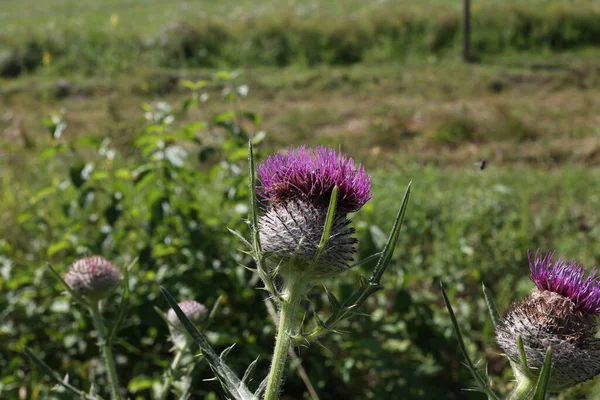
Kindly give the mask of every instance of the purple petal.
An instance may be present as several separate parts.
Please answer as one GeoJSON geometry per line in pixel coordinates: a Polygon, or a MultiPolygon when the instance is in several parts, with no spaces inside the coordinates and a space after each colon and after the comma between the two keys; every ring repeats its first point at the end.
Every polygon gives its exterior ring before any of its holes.
{"type": "Polygon", "coordinates": [[[531,253],[528,253],[531,274],[530,277],[539,290],[545,290],[554,292],[571,299],[575,305],[576,309],[585,314],[600,314],[600,283],[596,276],[598,271],[596,267],[592,268],[586,277],[586,268],[580,263],[574,260],[564,261],[561,256],[556,262],[552,262],[555,252],[548,252],[544,255],[540,255],[538,250],[535,255],[535,259],[532,262],[531,253]]]}
{"type": "Polygon", "coordinates": [[[353,212],[358,210],[371,198],[370,187],[370,176],[366,174],[361,164],[355,164],[353,158],[346,158],[341,154],[330,148],[320,147],[312,149],[303,146],[298,148],[291,147],[288,151],[272,155],[256,169],[262,185],[257,186],[257,193],[263,200],[273,204],[284,203],[294,200],[304,200],[319,206],[327,205],[334,187],[338,186],[338,196],[337,209],[346,212],[353,212]]]}

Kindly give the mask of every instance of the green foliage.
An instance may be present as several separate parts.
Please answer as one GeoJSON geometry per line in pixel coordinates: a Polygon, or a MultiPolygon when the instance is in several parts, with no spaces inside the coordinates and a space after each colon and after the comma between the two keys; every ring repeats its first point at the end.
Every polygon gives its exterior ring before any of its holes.
{"type": "MultiPolygon", "coordinates": [[[[50,367],[69,376],[70,383],[82,389],[91,376],[98,353],[93,340],[82,340],[91,324],[81,309],[60,294],[61,288],[42,266],[48,260],[62,273],[74,258],[100,251],[123,267],[137,254],[141,261],[131,270],[131,307],[114,349],[123,383],[136,376],[129,390],[132,396],[149,396],[151,383],[160,379],[169,359],[168,330],[152,306],[165,310],[168,305],[159,297],[158,282],[167,286],[177,300],[191,297],[211,305],[223,294],[222,310],[206,335],[215,349],[223,349],[236,342],[235,352],[226,359],[234,371],[244,371],[257,355],[271,353],[274,328],[265,323],[266,315],[261,292],[248,285],[252,275],[236,263],[250,261],[237,252],[238,242],[224,227],[245,229],[241,221],[247,211],[245,165],[246,141],[209,121],[214,133],[191,141],[188,130],[171,121],[164,105],[147,106],[148,127],[133,142],[126,159],[101,141],[86,140],[50,142],[53,156],[45,149],[48,185],[22,204],[21,224],[0,245],[2,272],[0,305],[7,318],[0,332],[0,360],[3,376],[2,395],[10,399],[22,384],[31,392],[45,379],[41,373],[22,361],[24,345],[31,346],[50,367]],[[123,207],[109,234],[96,231],[114,219],[105,210],[113,205],[115,189],[125,194],[119,202],[123,207]],[[197,206],[203,229],[199,234],[184,225],[180,213],[197,206]],[[171,208],[152,208],[158,195],[151,196],[153,185],[178,194],[168,197],[171,208]],[[75,161],[95,162],[92,173],[71,174],[75,161]],[[188,152],[180,168],[176,151],[166,158],[165,150],[178,145],[188,152]],[[81,202],[82,194],[91,187],[107,195],[81,202]],[[210,158],[198,157],[210,144],[215,147],[210,158]],[[142,172],[155,173],[153,182],[144,182],[142,172]],[[229,152],[223,153],[219,144],[232,140],[229,152]],[[164,145],[151,145],[155,134],[163,139],[164,145]],[[169,233],[176,239],[169,247],[164,240],[169,233]],[[240,152],[239,164],[227,161],[240,152]],[[153,211],[164,218],[152,222],[153,211]],[[83,179],[78,189],[72,179],[83,179]],[[145,169],[132,174],[142,164],[145,169]]],[[[361,258],[383,249],[401,188],[412,177],[415,184],[399,244],[400,252],[396,253],[382,282],[388,290],[374,294],[360,310],[368,315],[344,322],[338,327],[348,334],[327,336],[321,343],[328,349],[312,346],[299,352],[309,376],[322,398],[386,398],[401,391],[409,398],[481,398],[461,391],[471,381],[467,371],[461,367],[456,341],[436,283],[442,277],[455,304],[457,321],[467,334],[465,345],[471,354],[485,355],[489,371],[496,375],[509,366],[504,359],[482,349],[496,349],[481,286],[484,280],[503,311],[509,300],[525,295],[531,286],[527,281],[526,249],[553,248],[594,265],[600,258],[595,244],[598,231],[592,218],[599,205],[598,197],[586,195],[599,190],[597,171],[574,167],[551,170],[519,167],[505,169],[491,164],[484,172],[470,166],[465,170],[420,167],[375,172],[374,181],[375,198],[356,216],[361,258]]],[[[356,267],[356,272],[328,284],[328,292],[343,300],[357,288],[357,275],[371,272],[373,262],[356,267]]],[[[306,390],[292,367],[285,384],[285,393],[300,394],[306,390]]],[[[315,307],[304,308],[309,317],[313,309],[327,310],[332,297],[325,292],[309,296],[315,307]]],[[[197,397],[219,389],[214,383],[204,382],[195,388],[197,397]]],[[[194,383],[211,376],[206,364],[197,365],[194,383]]],[[[256,380],[266,376],[266,362],[261,357],[256,367],[256,380]]],[[[118,320],[118,308],[108,301],[108,323],[118,320]]],[[[193,82],[198,97],[206,85],[193,82]]],[[[97,389],[103,382],[101,373],[96,373],[97,389]]],[[[61,121],[55,118],[50,136],[61,121]]],[[[505,394],[510,387],[499,388],[505,394]]]]}
{"type": "MultiPolygon", "coordinates": [[[[412,56],[442,56],[459,47],[460,9],[443,9],[433,13],[402,9],[389,5],[371,9],[348,18],[315,15],[308,18],[295,12],[264,13],[231,20],[222,16],[204,16],[195,20],[185,19],[167,24],[156,30],[148,37],[131,30],[93,26],[82,30],[79,25],[48,29],[41,33],[15,35],[11,32],[0,37],[5,44],[0,61],[0,77],[14,77],[44,66],[53,73],[77,72],[88,75],[109,74],[121,71],[131,71],[141,65],[174,68],[265,66],[314,65],[347,65],[365,61],[403,60],[412,56]]],[[[473,15],[473,48],[479,56],[516,51],[560,51],[577,47],[598,45],[600,41],[600,14],[592,6],[572,7],[558,3],[544,7],[511,3],[504,5],[493,3],[475,9],[473,15]]]]}
{"type": "MultiPolygon", "coordinates": [[[[129,312],[116,335],[115,352],[122,382],[126,382],[143,372],[150,379],[160,379],[164,361],[168,359],[167,329],[154,311],[153,306],[164,307],[158,292],[158,282],[170,286],[178,298],[195,298],[209,304],[220,296],[224,296],[225,310],[240,307],[238,303],[249,305],[261,316],[262,298],[247,283],[250,274],[239,264],[245,259],[236,249],[234,239],[226,230],[226,225],[237,227],[246,209],[245,175],[239,163],[247,157],[245,147],[250,135],[256,120],[252,114],[233,110],[237,95],[229,74],[219,74],[207,85],[223,91],[226,106],[232,110],[218,113],[205,122],[178,126],[174,110],[168,104],[161,102],[145,105],[146,126],[131,143],[131,156],[121,153],[107,140],[85,137],[74,140],[56,133],[67,123],[56,116],[48,120],[50,144],[39,156],[57,172],[56,179],[33,195],[18,217],[22,230],[32,241],[12,243],[10,263],[15,263],[15,272],[25,268],[29,272],[10,282],[13,292],[9,293],[3,306],[14,322],[6,333],[19,341],[9,341],[7,359],[12,359],[28,343],[46,363],[56,369],[66,360],[71,384],[85,390],[95,374],[96,388],[106,387],[103,377],[90,362],[96,353],[83,332],[90,329],[90,320],[59,293],[60,288],[40,264],[41,260],[52,261],[61,276],[72,261],[87,254],[101,254],[124,268],[135,256],[140,258],[130,272],[129,312]],[[146,371],[143,365],[154,365],[160,368],[146,371]]],[[[219,323],[217,344],[237,342],[237,318],[226,318],[219,323]]],[[[106,309],[110,322],[116,325],[122,317],[119,310],[108,300],[106,309]]],[[[243,333],[254,339],[265,335],[257,321],[243,333]]],[[[1,366],[8,376],[25,372],[16,364],[1,366]]],[[[33,390],[37,384],[34,376],[18,378],[33,390]]],[[[202,96],[202,85],[196,85],[190,97],[192,101],[202,96]]],[[[210,384],[195,395],[210,391],[210,384]]]]}

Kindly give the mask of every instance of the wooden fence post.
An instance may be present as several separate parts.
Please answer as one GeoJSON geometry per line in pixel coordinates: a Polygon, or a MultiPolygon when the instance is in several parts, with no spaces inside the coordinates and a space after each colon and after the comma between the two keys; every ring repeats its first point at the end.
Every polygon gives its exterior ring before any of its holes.
{"type": "Polygon", "coordinates": [[[471,58],[470,43],[470,0],[463,0],[463,10],[462,33],[462,57],[464,62],[469,62],[473,59],[471,58]]]}

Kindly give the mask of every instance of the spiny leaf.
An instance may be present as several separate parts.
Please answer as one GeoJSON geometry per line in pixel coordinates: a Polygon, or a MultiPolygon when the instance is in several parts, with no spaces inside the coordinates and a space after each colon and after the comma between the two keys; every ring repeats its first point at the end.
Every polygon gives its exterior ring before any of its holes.
{"type": "Polygon", "coordinates": [[[265,377],[257,389],[254,394],[256,398],[261,398],[263,395],[266,389],[268,381],[268,377],[269,376],[265,377]]]}
{"type": "Polygon", "coordinates": [[[258,223],[258,205],[256,197],[256,170],[252,143],[249,140],[248,145],[248,170],[249,177],[248,181],[249,201],[249,209],[248,220],[252,229],[253,239],[253,246],[255,251],[260,250],[260,243],[258,239],[258,234],[259,230],[258,223]]]}
{"type": "Polygon", "coordinates": [[[133,266],[137,263],[138,259],[137,257],[123,270],[123,278],[122,282],[123,292],[118,316],[111,329],[108,341],[110,345],[113,343],[115,336],[118,331],[120,324],[121,324],[129,306],[129,297],[130,293],[129,284],[129,272],[133,266]]]}
{"type": "Polygon", "coordinates": [[[232,345],[226,348],[221,352],[220,357],[225,362],[228,355],[235,345],[236,344],[232,344],[232,345]]]}
{"type": "Polygon", "coordinates": [[[519,360],[523,371],[529,371],[530,369],[527,362],[527,359],[522,338],[520,334],[517,335],[516,344],[519,356],[519,360]]]}
{"type": "Polygon", "coordinates": [[[208,327],[214,318],[219,307],[222,299],[224,295],[220,295],[216,300],[207,318],[206,327],[208,327]]]}
{"type": "Polygon", "coordinates": [[[47,376],[54,380],[57,384],[65,388],[66,390],[82,399],[95,400],[102,400],[98,395],[91,396],[73,386],[68,383],[69,380],[61,379],[59,375],[31,350],[30,348],[26,347],[24,351],[44,372],[47,376]]]}
{"type": "Polygon", "coordinates": [[[242,234],[232,229],[228,228],[227,228],[229,232],[233,234],[235,236],[246,246],[250,249],[253,249],[253,247],[248,240],[244,238],[242,234]]]}
{"type": "Polygon", "coordinates": [[[83,305],[87,306],[88,302],[81,296],[70,288],[70,286],[66,283],[61,275],[53,268],[51,264],[47,263],[46,266],[51,272],[56,279],[62,284],[67,291],[76,301],[82,305],[83,305]]]}
{"type": "MultiPolygon", "coordinates": [[[[391,232],[382,252],[378,254],[379,260],[368,282],[364,277],[360,276],[360,287],[353,292],[344,302],[341,308],[333,312],[326,322],[316,320],[317,326],[310,332],[301,337],[293,337],[293,344],[309,341],[314,341],[323,334],[333,328],[339,322],[354,315],[355,310],[359,308],[366,300],[372,294],[385,288],[380,283],[381,278],[389,264],[399,237],[400,230],[405,216],[411,190],[411,183],[409,183],[399,209],[391,232]]],[[[372,260],[377,257],[372,256],[358,263],[360,263],[372,260]]]]}
{"type": "Polygon", "coordinates": [[[328,297],[329,301],[334,309],[334,313],[342,307],[340,303],[334,294],[325,287],[326,293],[328,297]]]}
{"type": "Polygon", "coordinates": [[[499,314],[492,297],[491,294],[485,285],[486,284],[482,284],[482,288],[484,296],[490,316],[493,322],[495,328],[500,325],[500,319],[499,314]]]}
{"type": "Polygon", "coordinates": [[[252,378],[255,371],[259,356],[257,356],[257,358],[249,365],[244,374],[242,378],[242,382],[245,383],[249,383],[252,378]]]}
{"type": "Polygon", "coordinates": [[[399,235],[406,212],[411,191],[412,182],[410,182],[407,187],[405,194],[398,212],[390,235],[385,245],[380,258],[368,283],[379,284],[380,281],[383,274],[387,268],[391,260],[399,235]]]}
{"type": "Polygon", "coordinates": [[[443,284],[440,281],[440,286],[445,303],[450,316],[453,327],[462,353],[466,361],[466,365],[479,385],[479,388],[487,394],[490,399],[498,399],[489,386],[488,377],[484,377],[471,360],[470,356],[468,354],[459,326],[443,284]]]}
{"type": "Polygon", "coordinates": [[[338,188],[339,187],[335,186],[332,192],[328,208],[326,217],[325,224],[321,238],[317,248],[316,254],[313,262],[317,263],[320,257],[325,249],[328,242],[330,238],[332,225],[335,215],[335,210],[337,202],[338,194],[338,188]]]}
{"type": "Polygon", "coordinates": [[[545,400],[548,387],[548,383],[551,375],[552,363],[552,354],[551,347],[548,347],[544,360],[544,363],[541,370],[536,386],[533,396],[533,400],[545,400]]]}
{"type": "Polygon", "coordinates": [[[168,326],[175,327],[168,319],[167,317],[161,309],[156,306],[153,306],[154,309],[161,318],[167,325],[168,326]]]}
{"type": "Polygon", "coordinates": [[[382,255],[382,252],[378,252],[369,256],[350,265],[350,269],[363,265],[378,258],[382,255]]]}
{"type": "Polygon", "coordinates": [[[246,386],[218,355],[210,345],[204,336],[185,315],[178,305],[176,301],[164,287],[160,286],[162,292],[171,307],[175,312],[178,318],[184,327],[200,348],[204,356],[215,374],[219,379],[224,389],[236,400],[258,400],[246,386]]]}

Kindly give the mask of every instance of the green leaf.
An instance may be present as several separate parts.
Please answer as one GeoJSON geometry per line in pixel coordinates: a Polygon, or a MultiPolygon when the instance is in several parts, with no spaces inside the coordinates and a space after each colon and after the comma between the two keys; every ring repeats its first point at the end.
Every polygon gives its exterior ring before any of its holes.
{"type": "Polygon", "coordinates": [[[61,379],[59,375],[31,350],[30,348],[26,347],[24,351],[32,360],[36,364],[44,371],[44,373],[58,384],[74,395],[82,399],[97,400],[102,400],[98,395],[91,396],[71,385],[65,380],[61,379]]]}
{"type": "Polygon", "coordinates": [[[128,386],[128,390],[132,392],[133,393],[135,393],[146,390],[151,388],[154,382],[151,378],[143,376],[136,376],[129,382],[128,386]]]}
{"type": "Polygon", "coordinates": [[[174,327],[168,319],[164,312],[159,308],[156,306],[153,307],[155,311],[163,320],[167,326],[171,326],[174,327]]]}
{"type": "Polygon", "coordinates": [[[525,351],[524,346],[521,335],[519,333],[517,336],[516,343],[518,351],[520,364],[523,369],[523,371],[529,371],[530,369],[527,362],[526,352],[525,351]]]}
{"type": "Polygon", "coordinates": [[[258,205],[256,193],[256,169],[252,143],[249,139],[248,144],[248,194],[249,198],[248,215],[248,221],[251,232],[251,242],[253,249],[253,254],[257,267],[257,271],[266,288],[276,300],[278,297],[274,282],[264,266],[264,260],[260,242],[258,219],[258,205]]]}
{"type": "Polygon", "coordinates": [[[383,252],[377,252],[356,262],[349,266],[351,267],[348,268],[354,268],[368,263],[372,261],[381,257],[382,253],[383,252]]]}
{"type": "Polygon", "coordinates": [[[317,249],[313,262],[316,264],[325,249],[330,238],[333,222],[335,215],[335,210],[337,202],[338,194],[338,188],[339,187],[335,186],[332,192],[327,212],[324,229],[319,243],[317,249]]]}
{"type": "Polygon", "coordinates": [[[61,252],[61,251],[69,249],[71,245],[68,241],[64,240],[62,240],[62,241],[50,244],[47,249],[47,257],[51,257],[56,254],[61,252]]]}
{"type": "Polygon", "coordinates": [[[53,275],[63,286],[68,293],[79,303],[86,306],[88,305],[88,302],[81,296],[77,293],[73,291],[70,287],[64,280],[60,274],[49,264],[46,264],[47,268],[50,270],[53,275]]]}
{"type": "Polygon", "coordinates": [[[325,288],[329,301],[335,311],[341,309],[342,307],[339,301],[333,293],[326,288],[325,288]]]}
{"type": "Polygon", "coordinates": [[[221,301],[223,297],[221,294],[216,300],[207,318],[206,326],[208,327],[214,318],[217,312],[220,305],[221,301]]]}
{"type": "Polygon", "coordinates": [[[181,323],[200,348],[204,356],[215,374],[219,379],[224,389],[236,400],[258,400],[246,386],[213,349],[203,335],[186,316],[184,312],[179,307],[176,301],[164,287],[160,286],[162,292],[171,307],[175,312],[181,323]]]}
{"type": "Polygon", "coordinates": [[[548,347],[544,360],[544,363],[541,370],[536,386],[533,396],[533,400],[545,400],[548,387],[549,380],[551,375],[552,363],[552,354],[551,347],[548,347]]]}
{"type": "Polygon", "coordinates": [[[217,114],[213,119],[214,123],[217,124],[221,124],[227,121],[234,120],[236,117],[236,113],[233,111],[227,111],[217,114]]]}
{"type": "Polygon", "coordinates": [[[389,238],[382,252],[382,254],[377,264],[369,281],[370,284],[379,284],[382,276],[390,262],[396,245],[406,212],[407,207],[410,196],[412,182],[410,182],[407,187],[405,194],[398,212],[389,238]]]}
{"type": "Polygon", "coordinates": [[[85,164],[81,163],[80,163],[70,167],[69,171],[70,177],[72,182],[75,186],[77,188],[81,187],[85,181],[86,180],[82,177],[82,173],[85,167],[85,164]]]}
{"type": "Polygon", "coordinates": [[[253,243],[256,251],[260,250],[260,243],[258,235],[259,230],[258,223],[258,205],[256,195],[256,170],[253,151],[253,146],[251,141],[248,141],[248,171],[249,177],[248,182],[249,200],[248,217],[253,233],[253,243]]]}
{"type": "MultiPolygon", "coordinates": [[[[296,344],[316,339],[326,332],[331,331],[335,332],[334,328],[337,323],[353,315],[356,311],[366,300],[372,294],[384,288],[380,283],[382,276],[390,262],[395,246],[399,237],[399,233],[405,216],[411,189],[411,184],[409,183],[395,220],[393,228],[388,240],[382,252],[377,254],[379,260],[368,282],[367,283],[364,277],[360,277],[361,281],[360,287],[353,292],[349,298],[347,298],[340,309],[332,313],[325,323],[320,324],[318,319],[314,319],[318,326],[307,334],[299,335],[293,338],[293,343],[296,344]]],[[[363,262],[369,261],[374,258],[368,257],[363,262]]]]}
{"type": "Polygon", "coordinates": [[[190,110],[190,109],[198,104],[198,99],[196,98],[187,98],[184,102],[182,108],[184,112],[186,112],[190,110]]]}
{"type": "Polygon", "coordinates": [[[229,228],[227,228],[230,233],[231,233],[239,239],[247,248],[251,250],[252,249],[252,245],[242,236],[242,234],[236,231],[229,228]]]}
{"type": "Polygon", "coordinates": [[[490,388],[488,380],[473,363],[467,351],[459,326],[448,297],[442,283],[440,281],[440,286],[445,303],[450,316],[453,327],[462,353],[466,361],[466,365],[472,374],[478,385],[478,390],[488,395],[488,398],[493,399],[499,399],[490,388]]]}
{"type": "Polygon", "coordinates": [[[129,307],[129,297],[130,293],[129,284],[129,272],[133,266],[137,263],[138,259],[137,257],[123,270],[123,278],[122,282],[123,292],[120,305],[119,312],[117,319],[114,323],[110,333],[108,341],[109,345],[112,344],[125,315],[129,307]]]}
{"type": "Polygon", "coordinates": [[[489,313],[494,325],[494,327],[496,327],[500,325],[500,319],[499,314],[492,297],[486,286],[482,283],[482,289],[489,313]]]}
{"type": "Polygon", "coordinates": [[[258,355],[257,358],[249,365],[244,374],[242,380],[243,383],[248,383],[251,381],[254,374],[259,357],[258,355]]]}
{"type": "Polygon", "coordinates": [[[226,71],[218,71],[215,75],[215,79],[220,80],[229,80],[233,79],[234,76],[230,72],[226,71]]]}
{"type": "Polygon", "coordinates": [[[257,113],[245,111],[243,112],[242,113],[243,117],[249,120],[255,124],[256,125],[260,125],[262,121],[261,115],[257,113]]]}

